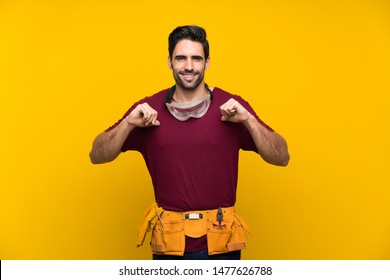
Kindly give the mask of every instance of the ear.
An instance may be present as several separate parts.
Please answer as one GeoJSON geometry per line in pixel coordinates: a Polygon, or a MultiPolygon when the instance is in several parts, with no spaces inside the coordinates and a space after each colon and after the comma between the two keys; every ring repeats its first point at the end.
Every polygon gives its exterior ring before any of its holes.
{"type": "Polygon", "coordinates": [[[206,60],[205,70],[208,70],[210,65],[210,58],[209,56],[206,60]]]}
{"type": "Polygon", "coordinates": [[[169,55],[168,57],[168,66],[170,70],[174,70],[172,68],[172,61],[169,55]]]}

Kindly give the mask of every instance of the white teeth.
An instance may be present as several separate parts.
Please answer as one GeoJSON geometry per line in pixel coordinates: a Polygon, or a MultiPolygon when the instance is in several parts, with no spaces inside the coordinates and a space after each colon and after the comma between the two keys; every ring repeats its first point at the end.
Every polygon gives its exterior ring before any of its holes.
{"type": "Polygon", "coordinates": [[[196,74],[182,74],[183,78],[187,81],[192,81],[194,79],[195,75],[196,74]]]}

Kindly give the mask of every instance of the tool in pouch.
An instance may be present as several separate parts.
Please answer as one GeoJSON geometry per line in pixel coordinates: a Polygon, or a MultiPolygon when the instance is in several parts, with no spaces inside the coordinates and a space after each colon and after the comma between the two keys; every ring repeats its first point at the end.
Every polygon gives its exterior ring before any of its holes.
{"type": "Polygon", "coordinates": [[[158,211],[157,207],[154,207],[156,214],[156,215],[158,218],[158,220],[160,221],[163,231],[165,229],[164,224],[161,217],[159,212],[158,211]]]}
{"type": "Polygon", "coordinates": [[[223,220],[223,214],[222,209],[223,208],[219,207],[216,216],[216,221],[213,222],[214,228],[214,229],[219,230],[225,230],[226,228],[226,224],[223,220]]]}

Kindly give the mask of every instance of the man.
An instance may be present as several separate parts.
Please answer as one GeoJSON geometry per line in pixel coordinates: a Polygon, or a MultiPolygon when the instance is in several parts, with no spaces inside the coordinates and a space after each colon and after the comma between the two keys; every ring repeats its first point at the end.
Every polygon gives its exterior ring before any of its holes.
{"type": "Polygon", "coordinates": [[[135,103],[118,122],[95,138],[90,156],[92,162],[96,164],[113,161],[121,152],[129,150],[139,151],[143,156],[152,179],[156,202],[145,214],[144,220],[140,224],[138,245],[142,245],[147,231],[152,231],[151,246],[154,259],[240,259],[241,249],[246,248],[245,237],[250,232],[244,221],[235,211],[239,149],[255,151],[268,163],[280,166],[287,166],[289,159],[286,141],[280,135],[259,119],[250,105],[239,96],[230,94],[217,87],[208,87],[204,80],[204,74],[210,65],[209,46],[204,28],[196,26],[179,26],[169,36],[169,53],[168,64],[173,73],[176,85],[135,103]]]}

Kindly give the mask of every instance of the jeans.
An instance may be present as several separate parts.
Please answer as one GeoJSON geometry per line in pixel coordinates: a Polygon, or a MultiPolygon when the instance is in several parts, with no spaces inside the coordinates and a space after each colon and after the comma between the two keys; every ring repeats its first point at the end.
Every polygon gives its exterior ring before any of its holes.
{"type": "Polygon", "coordinates": [[[153,254],[153,260],[240,260],[241,258],[241,252],[240,250],[236,251],[234,251],[222,254],[212,255],[208,255],[208,253],[207,249],[206,249],[194,252],[185,252],[183,256],[165,255],[159,255],[153,254]]]}

